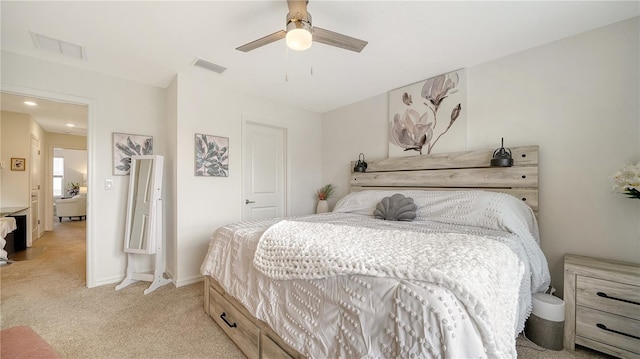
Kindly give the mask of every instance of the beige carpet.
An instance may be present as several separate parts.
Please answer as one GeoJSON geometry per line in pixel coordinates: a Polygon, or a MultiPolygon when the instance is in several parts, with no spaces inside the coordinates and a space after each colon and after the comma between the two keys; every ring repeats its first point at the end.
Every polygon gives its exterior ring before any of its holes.
{"type": "MultiPolygon", "coordinates": [[[[0,267],[0,329],[21,325],[29,326],[54,348],[64,358],[244,358],[241,353],[212,320],[203,313],[203,284],[199,283],[179,288],[170,285],[162,287],[147,295],[142,293],[149,283],[137,283],[119,291],[114,290],[115,284],[89,289],[85,287],[85,221],[64,221],[34,243],[34,247],[11,258],[19,260],[11,265],[0,267]]],[[[519,337],[518,342],[518,357],[528,359],[541,358],[602,358],[607,356],[584,349],[574,352],[545,350],[519,337]]]]}

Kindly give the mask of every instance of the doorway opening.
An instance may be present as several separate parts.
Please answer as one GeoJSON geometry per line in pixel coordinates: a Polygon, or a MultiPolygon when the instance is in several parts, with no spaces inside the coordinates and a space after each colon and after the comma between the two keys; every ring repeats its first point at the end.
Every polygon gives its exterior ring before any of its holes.
{"type": "MultiPolygon", "coordinates": [[[[29,197],[30,217],[28,223],[32,246],[29,254],[21,254],[26,259],[37,256],[38,246],[32,244],[48,232],[54,231],[54,217],[61,224],[60,218],[54,216],[57,210],[54,206],[56,199],[80,194],[81,189],[85,198],[83,221],[80,226],[76,225],[74,229],[79,237],[83,238],[85,243],[85,270],[81,275],[85,277],[88,288],[93,286],[92,265],[86,259],[91,257],[92,250],[91,219],[90,213],[91,144],[92,137],[90,127],[93,100],[34,89],[3,85],[0,108],[3,112],[3,121],[0,123],[3,137],[10,135],[10,131],[21,130],[31,132],[31,136],[39,140],[39,149],[30,148],[26,155],[28,162],[37,168],[29,167],[29,193],[24,196],[29,197]],[[69,160],[69,164],[75,164],[66,175],[54,176],[54,158],[59,151],[65,151],[65,158],[73,153],[85,158],[78,169],[77,160],[69,160]],[[4,116],[6,112],[24,119],[30,124],[20,129],[5,125],[4,116]],[[40,158],[36,164],[32,159],[37,152],[40,158]],[[77,194],[69,189],[77,189],[77,194]],[[36,206],[32,205],[35,198],[36,206]]],[[[2,170],[0,185],[2,207],[21,198],[10,198],[8,188],[3,188],[7,182],[2,180],[15,174],[2,170]]],[[[4,159],[5,153],[3,144],[1,153],[4,159]]]]}
{"type": "Polygon", "coordinates": [[[52,163],[53,175],[50,179],[52,188],[53,200],[53,222],[62,223],[64,219],[68,221],[79,220],[81,221],[86,219],[86,200],[88,191],[87,178],[87,150],[67,149],[59,147],[54,147],[52,163]]]}

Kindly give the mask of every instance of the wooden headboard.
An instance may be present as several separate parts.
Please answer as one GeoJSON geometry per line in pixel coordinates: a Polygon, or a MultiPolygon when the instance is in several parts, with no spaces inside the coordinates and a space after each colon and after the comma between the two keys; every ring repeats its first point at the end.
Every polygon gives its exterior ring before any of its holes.
{"type": "Polygon", "coordinates": [[[403,189],[448,190],[478,189],[508,193],[522,199],[537,213],[538,209],[538,146],[511,147],[514,163],[513,167],[490,167],[490,163],[494,150],[471,151],[391,158],[377,161],[367,161],[368,166],[366,172],[353,172],[355,161],[351,163],[351,177],[350,181],[351,191],[358,191],[372,189],[403,189]]]}

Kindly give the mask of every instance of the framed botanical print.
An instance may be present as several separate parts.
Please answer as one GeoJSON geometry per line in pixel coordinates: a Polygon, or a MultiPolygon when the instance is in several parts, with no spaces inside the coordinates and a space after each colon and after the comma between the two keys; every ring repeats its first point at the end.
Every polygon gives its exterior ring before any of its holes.
{"type": "Polygon", "coordinates": [[[117,133],[113,133],[113,175],[128,175],[130,170],[131,156],[138,155],[153,155],[153,138],[152,136],[117,133]]]}
{"type": "Polygon", "coordinates": [[[229,173],[229,138],[202,134],[195,134],[195,176],[205,176],[228,177],[229,173]]]}

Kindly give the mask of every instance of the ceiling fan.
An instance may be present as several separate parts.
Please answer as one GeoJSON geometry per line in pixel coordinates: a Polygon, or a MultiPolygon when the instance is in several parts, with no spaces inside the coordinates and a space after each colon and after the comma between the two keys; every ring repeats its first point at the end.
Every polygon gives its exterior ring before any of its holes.
{"type": "Polygon", "coordinates": [[[289,11],[286,18],[286,30],[281,30],[241,46],[235,49],[240,51],[247,52],[276,41],[285,38],[288,47],[292,49],[300,51],[308,49],[313,41],[359,53],[369,42],[328,30],[313,26],[311,16],[307,11],[308,0],[287,0],[289,11]]]}

